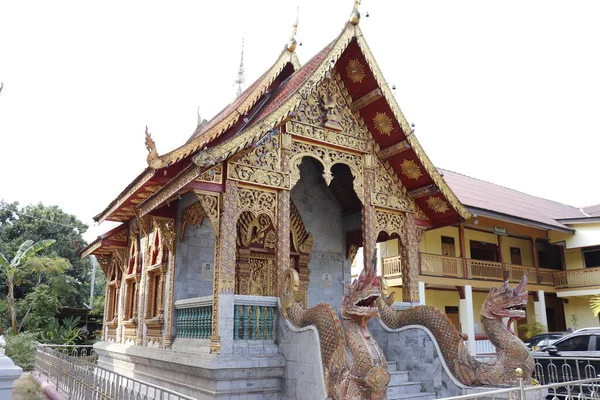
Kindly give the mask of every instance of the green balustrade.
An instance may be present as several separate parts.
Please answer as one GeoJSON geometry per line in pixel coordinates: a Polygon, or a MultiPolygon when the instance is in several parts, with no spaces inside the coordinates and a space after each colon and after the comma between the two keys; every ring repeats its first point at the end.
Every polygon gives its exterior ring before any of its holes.
{"type": "Polygon", "coordinates": [[[212,315],[212,306],[202,306],[200,307],[192,307],[177,310],[176,323],[177,337],[184,338],[191,338],[206,339],[210,338],[212,315]]]}
{"type": "Polygon", "coordinates": [[[236,305],[234,308],[234,325],[233,340],[273,340],[273,327],[274,329],[273,319],[275,307],[252,305],[236,305]]]}

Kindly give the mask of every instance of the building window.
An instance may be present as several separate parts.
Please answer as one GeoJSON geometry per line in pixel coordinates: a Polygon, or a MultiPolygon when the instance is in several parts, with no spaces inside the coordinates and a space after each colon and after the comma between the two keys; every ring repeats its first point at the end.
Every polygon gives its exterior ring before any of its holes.
{"type": "Polygon", "coordinates": [[[471,259],[486,261],[497,262],[499,258],[498,253],[498,246],[495,244],[485,242],[470,240],[470,245],[471,259]]]}
{"type": "Polygon", "coordinates": [[[510,247],[511,264],[516,265],[522,265],[521,249],[517,247],[510,247]]]}
{"type": "Polygon", "coordinates": [[[600,267],[600,250],[599,246],[594,248],[582,249],[583,256],[584,260],[584,265],[586,268],[595,267],[600,267]]]}
{"type": "Polygon", "coordinates": [[[441,242],[442,254],[443,256],[454,257],[456,256],[455,245],[455,241],[453,237],[441,236],[441,242]]]}

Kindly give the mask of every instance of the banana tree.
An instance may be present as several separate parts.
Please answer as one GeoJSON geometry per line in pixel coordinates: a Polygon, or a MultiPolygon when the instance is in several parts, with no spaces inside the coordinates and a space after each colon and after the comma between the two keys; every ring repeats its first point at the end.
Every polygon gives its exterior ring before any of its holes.
{"type": "Polygon", "coordinates": [[[5,277],[8,290],[7,301],[11,318],[11,326],[14,333],[18,331],[14,293],[14,289],[17,284],[22,274],[25,263],[29,257],[50,246],[55,243],[55,240],[50,239],[46,239],[34,243],[32,240],[28,240],[21,244],[15,255],[9,263],[8,259],[0,252],[0,262],[1,272],[5,277]]]}

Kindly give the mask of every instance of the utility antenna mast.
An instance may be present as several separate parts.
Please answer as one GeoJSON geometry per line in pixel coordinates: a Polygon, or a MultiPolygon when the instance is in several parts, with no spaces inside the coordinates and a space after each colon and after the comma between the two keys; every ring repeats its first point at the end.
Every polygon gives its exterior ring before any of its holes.
{"type": "Polygon", "coordinates": [[[242,92],[242,85],[245,81],[244,74],[244,40],[243,38],[242,43],[241,59],[239,68],[237,78],[234,83],[238,85],[237,94],[236,93],[236,98],[240,96],[242,92]]]}

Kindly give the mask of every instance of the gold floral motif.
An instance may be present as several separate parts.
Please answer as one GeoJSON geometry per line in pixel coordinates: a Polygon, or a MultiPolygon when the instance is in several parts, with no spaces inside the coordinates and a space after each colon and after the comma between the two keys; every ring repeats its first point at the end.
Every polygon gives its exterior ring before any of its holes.
{"type": "Polygon", "coordinates": [[[412,180],[417,180],[421,177],[423,176],[423,175],[419,166],[412,160],[405,159],[400,165],[401,170],[403,175],[412,180]]]}
{"type": "Polygon", "coordinates": [[[292,155],[290,159],[291,185],[293,187],[300,178],[300,165],[304,157],[310,157],[315,159],[323,165],[324,169],[324,174],[327,184],[331,183],[332,176],[330,168],[337,164],[346,164],[350,169],[354,178],[353,187],[361,202],[363,198],[363,183],[362,164],[363,166],[362,156],[342,151],[298,141],[293,141],[292,151],[292,155]]]}
{"type": "Polygon", "coordinates": [[[346,148],[363,152],[366,152],[368,148],[368,141],[351,135],[346,134],[346,132],[333,132],[327,129],[294,121],[291,121],[286,124],[286,130],[292,134],[306,137],[323,142],[346,148]]]}
{"type": "Polygon", "coordinates": [[[280,161],[279,144],[279,130],[277,129],[272,132],[260,145],[254,147],[250,151],[238,158],[234,157],[234,161],[238,164],[272,170],[279,170],[280,161]]]}
{"type": "Polygon", "coordinates": [[[299,106],[297,111],[296,122],[299,122],[324,130],[317,134],[328,135],[329,140],[324,140],[329,142],[333,140],[336,133],[322,127],[327,126],[327,122],[335,121],[333,127],[337,131],[341,130],[345,135],[350,136],[364,140],[368,138],[368,131],[361,118],[357,119],[350,109],[351,98],[348,94],[343,82],[336,71],[330,71],[331,78],[323,80],[299,106]]]}
{"type": "Polygon", "coordinates": [[[349,61],[346,66],[346,70],[347,76],[353,83],[362,83],[365,76],[365,72],[364,65],[360,62],[358,58],[349,61]]]}
{"type": "Polygon", "coordinates": [[[276,235],[274,230],[270,230],[267,234],[265,238],[264,244],[264,248],[275,249],[276,245],[276,235]]]}
{"type": "Polygon", "coordinates": [[[269,216],[274,223],[276,220],[276,194],[272,192],[267,192],[259,190],[247,188],[240,188],[238,192],[238,215],[245,211],[249,211],[257,215],[263,213],[269,216]]]}
{"type": "Polygon", "coordinates": [[[392,120],[386,113],[382,112],[377,112],[373,118],[373,122],[376,129],[380,133],[389,136],[393,130],[392,120]]]}
{"type": "Polygon", "coordinates": [[[228,163],[227,176],[230,179],[256,184],[268,187],[288,189],[290,188],[290,175],[286,173],[238,164],[236,163],[228,163]]]}
{"type": "Polygon", "coordinates": [[[218,164],[213,167],[200,174],[196,181],[208,182],[213,183],[222,183],[223,175],[223,169],[222,164],[218,164]]]}
{"type": "Polygon", "coordinates": [[[197,225],[202,224],[206,215],[202,206],[199,202],[195,203],[183,210],[182,215],[181,229],[180,236],[180,241],[184,242],[185,238],[185,234],[187,226],[193,226],[197,225]]]}
{"type": "Polygon", "coordinates": [[[389,237],[394,234],[398,235],[401,239],[405,237],[405,230],[404,223],[405,219],[403,215],[395,213],[391,213],[380,211],[376,211],[376,221],[377,229],[378,233],[383,232],[387,233],[389,237]]]}
{"type": "Polygon", "coordinates": [[[448,205],[445,201],[438,197],[436,197],[430,196],[426,201],[429,208],[433,211],[437,213],[443,213],[448,211],[449,209],[448,205]]]}
{"type": "Polygon", "coordinates": [[[375,169],[376,173],[375,178],[375,189],[371,197],[372,203],[376,206],[405,211],[410,211],[414,206],[414,202],[409,199],[405,194],[405,189],[394,172],[390,172],[391,168],[388,163],[383,163],[377,159],[375,165],[375,169]]]}
{"type": "Polygon", "coordinates": [[[219,203],[220,195],[217,193],[195,190],[194,192],[198,199],[199,199],[199,203],[202,207],[206,216],[208,217],[210,222],[217,237],[219,235],[219,212],[220,214],[219,203]]]}

